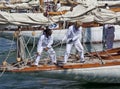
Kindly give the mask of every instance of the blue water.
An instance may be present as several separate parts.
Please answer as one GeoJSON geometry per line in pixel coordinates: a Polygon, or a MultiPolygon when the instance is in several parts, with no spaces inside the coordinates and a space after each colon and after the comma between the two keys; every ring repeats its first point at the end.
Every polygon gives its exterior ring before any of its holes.
{"type": "MultiPolygon", "coordinates": [[[[41,76],[40,72],[24,73],[11,73],[5,72],[4,74],[0,73],[0,89],[120,89],[120,84],[103,84],[93,83],[81,82],[66,80],[60,79],[62,80],[58,79],[52,79],[52,76],[51,77],[51,78],[41,77],[42,75],[41,76]]],[[[15,59],[16,51],[15,53],[16,48],[16,44],[13,42],[9,40],[2,38],[0,38],[0,62],[2,62],[8,55],[10,49],[11,51],[9,56],[10,56],[7,61],[10,62],[11,62],[15,59]],[[12,48],[11,46],[11,42],[13,45],[13,46],[12,48]],[[11,47],[11,49],[10,48],[11,47]]],[[[102,45],[100,44],[94,45],[94,47],[98,49],[95,50],[100,50],[102,49],[102,45]]],[[[114,43],[114,47],[116,47],[120,45],[120,42],[116,42],[118,43],[114,43]]],[[[59,48],[55,48],[55,50],[60,51],[64,51],[64,48],[60,50],[59,48]]],[[[57,76],[55,75],[53,75],[53,76],[57,76]]],[[[59,53],[58,55],[60,55],[59,53]]]]}

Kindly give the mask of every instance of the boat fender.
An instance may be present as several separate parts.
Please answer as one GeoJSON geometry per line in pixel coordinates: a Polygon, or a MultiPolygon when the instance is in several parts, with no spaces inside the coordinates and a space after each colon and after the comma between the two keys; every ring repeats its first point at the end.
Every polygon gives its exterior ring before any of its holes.
{"type": "Polygon", "coordinates": [[[36,32],[34,30],[32,33],[32,36],[35,36],[36,34],[36,32]]]}
{"type": "Polygon", "coordinates": [[[14,37],[18,37],[18,36],[20,32],[19,31],[15,31],[14,33],[14,37]]]}
{"type": "Polygon", "coordinates": [[[2,63],[3,66],[6,66],[7,64],[6,60],[5,62],[4,60],[2,63]]]}
{"type": "Polygon", "coordinates": [[[21,60],[21,58],[17,58],[17,62],[20,62],[21,60]]]}

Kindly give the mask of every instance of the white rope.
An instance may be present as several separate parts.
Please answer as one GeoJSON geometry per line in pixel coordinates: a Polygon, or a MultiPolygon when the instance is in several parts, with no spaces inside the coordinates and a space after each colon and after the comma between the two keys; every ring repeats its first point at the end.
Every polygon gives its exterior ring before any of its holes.
{"type": "Polygon", "coordinates": [[[25,40],[23,36],[22,37],[24,41],[23,40],[24,44],[24,45],[27,51],[30,58],[31,60],[31,55],[28,48],[26,42],[25,44],[25,40]]]}
{"type": "MultiPolygon", "coordinates": [[[[90,42],[91,45],[94,50],[96,50],[95,46],[93,46],[93,44],[91,40],[89,39],[91,38],[89,33],[87,36],[87,38],[90,42]]],[[[93,38],[92,38],[93,40],[95,39],[93,38]]],[[[95,43],[97,43],[96,41],[95,43]]]]}
{"type": "MultiPolygon", "coordinates": [[[[34,37],[33,46],[30,52],[30,55],[32,53],[34,49],[36,44],[35,43],[35,35],[34,37]]],[[[30,57],[32,59],[37,56],[35,55],[34,55],[30,57]]],[[[42,30],[41,33],[39,34],[42,34],[42,30]]]]}
{"type": "Polygon", "coordinates": [[[30,41],[32,37],[30,36],[26,43],[27,46],[30,41]]]}
{"type": "MultiPolygon", "coordinates": [[[[94,46],[92,46],[92,47],[96,53],[98,57],[102,64],[104,64],[103,60],[102,59],[94,46]]],[[[90,34],[88,34],[87,39],[90,40],[90,44],[93,45],[91,40],[90,39],[90,34]]],[[[97,42],[96,41],[96,43],[97,43],[97,42]]]]}
{"type": "Polygon", "coordinates": [[[0,75],[0,77],[2,77],[6,70],[6,68],[4,68],[0,75]]]}
{"type": "MultiPolygon", "coordinates": [[[[10,48],[10,49],[7,56],[4,61],[7,61],[9,56],[10,56],[11,50],[13,49],[11,49],[13,45],[14,39],[14,35],[12,41],[10,48]]],[[[0,75],[0,77],[2,77],[6,70],[6,68],[4,68],[0,75]]]]}
{"type": "Polygon", "coordinates": [[[33,45],[33,46],[30,52],[31,53],[32,53],[35,47],[35,38],[34,36],[33,45]]]}
{"type": "Polygon", "coordinates": [[[63,42],[61,40],[60,45],[61,43],[59,50],[59,55],[57,56],[62,56],[60,55],[61,51],[61,50],[63,46],[63,42]]]}
{"type": "Polygon", "coordinates": [[[14,39],[14,35],[11,43],[10,49],[7,56],[6,57],[4,61],[8,61],[7,60],[10,54],[12,49],[11,49],[13,45],[14,39]]]}
{"type": "MultiPolygon", "coordinates": [[[[83,46],[86,51],[88,51],[84,41],[85,31],[86,30],[82,30],[82,36],[83,46]]],[[[89,37],[88,36],[88,38],[89,38],[89,37]]]]}

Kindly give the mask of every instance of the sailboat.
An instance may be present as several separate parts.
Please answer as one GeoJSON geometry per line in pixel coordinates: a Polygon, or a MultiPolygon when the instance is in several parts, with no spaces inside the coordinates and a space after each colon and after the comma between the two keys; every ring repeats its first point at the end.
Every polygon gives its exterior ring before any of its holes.
{"type": "MultiPolygon", "coordinates": [[[[5,72],[39,72],[44,74],[45,73],[50,76],[57,75],[59,76],[54,76],[54,78],[66,79],[78,81],[92,82],[103,83],[120,83],[120,71],[119,73],[120,67],[120,48],[114,48],[98,51],[95,49],[94,48],[94,52],[87,52],[83,55],[85,55],[85,63],[80,63],[78,59],[79,59],[78,55],[76,54],[71,54],[69,58],[69,60],[67,64],[62,64],[63,58],[63,56],[58,56],[57,60],[57,64],[51,64],[49,59],[48,58],[44,58],[44,59],[40,61],[39,65],[37,66],[32,65],[34,61],[34,57],[29,53],[33,53],[28,50],[27,45],[28,42],[26,42],[23,35],[21,33],[25,30],[23,29],[17,29],[15,28],[16,33],[14,34],[13,38],[16,37],[17,47],[17,52],[16,61],[12,63],[8,63],[7,60],[4,60],[2,64],[1,66],[0,64],[0,70],[2,73],[5,72]]],[[[83,21],[83,27],[98,26],[102,24],[111,23],[117,23],[120,21],[119,14],[119,13],[104,9],[93,9],[94,8],[90,9],[87,12],[89,12],[92,10],[92,14],[88,14],[87,16],[86,11],[82,13],[81,14],[75,13],[73,14],[75,15],[71,15],[70,16],[70,12],[67,13],[63,15],[62,16],[61,21],[65,21],[70,22],[74,21],[79,20],[83,21]]],[[[37,14],[39,13],[33,15],[27,14],[19,14],[13,13],[15,14],[2,13],[1,11],[0,21],[1,19],[1,25],[5,26],[6,25],[10,24],[17,26],[24,26],[26,27],[32,25],[34,26],[39,25],[44,25],[49,23],[49,20],[41,14],[37,14]],[[41,15],[44,19],[43,21],[41,17],[41,15]]],[[[57,20],[56,22],[61,18],[55,17],[51,18],[57,20]]],[[[93,38],[97,38],[98,37],[97,35],[99,34],[95,34],[94,33],[93,38]]],[[[75,7],[77,8],[74,7],[73,12],[71,12],[72,14],[79,6],[75,7]]],[[[88,38],[88,34],[83,36],[87,36],[88,38]]],[[[33,45],[33,49],[35,46],[36,45],[33,45]]],[[[92,41],[90,40],[89,40],[90,42],[92,41]]],[[[34,49],[30,50],[33,51],[33,50],[34,49]]]]}
{"type": "Polygon", "coordinates": [[[8,63],[7,60],[4,60],[2,64],[1,66],[0,64],[0,69],[1,73],[7,72],[18,73],[22,73],[39,72],[44,75],[43,76],[47,74],[47,77],[49,77],[51,76],[52,78],[70,80],[74,81],[87,82],[104,83],[120,83],[120,71],[119,73],[120,67],[120,48],[114,48],[101,51],[96,51],[96,49],[95,48],[95,52],[87,52],[83,55],[85,55],[85,63],[81,63],[79,62],[79,58],[77,54],[71,54],[68,60],[68,62],[67,64],[63,64],[62,62],[63,60],[63,56],[58,56],[57,59],[57,64],[51,64],[49,58],[44,58],[40,61],[38,66],[33,65],[34,59],[34,58],[30,56],[30,54],[29,53],[27,58],[25,49],[28,51],[25,44],[24,45],[24,41],[22,37],[18,37],[17,42],[17,55],[16,59],[17,61],[12,63],[8,63]],[[52,76],[55,75],[57,76],[52,76]]]}
{"type": "MultiPolygon", "coordinates": [[[[87,43],[88,42],[94,42],[94,43],[98,42],[102,42],[103,38],[103,25],[107,23],[111,23],[114,24],[115,28],[115,41],[119,41],[120,35],[118,34],[119,32],[120,26],[117,24],[114,23],[119,23],[119,7],[115,7],[113,6],[119,5],[119,1],[114,1],[116,2],[110,1],[99,1],[93,0],[94,4],[89,3],[89,0],[86,0],[82,1],[82,0],[72,9],[74,10],[70,11],[71,6],[64,6],[65,3],[61,2],[63,5],[60,10],[59,12],[48,11],[48,14],[51,15],[50,18],[44,16],[43,13],[22,13],[19,15],[18,15],[19,13],[5,13],[1,12],[1,28],[0,35],[5,38],[10,39],[12,39],[14,32],[15,34],[15,29],[17,29],[18,28],[14,25],[22,25],[22,27],[24,31],[22,31],[23,36],[25,36],[27,42],[29,38],[30,39],[29,44],[33,44],[31,43],[35,40],[37,41],[35,41],[37,45],[37,43],[40,33],[41,35],[41,30],[43,30],[42,26],[46,25],[50,25],[54,27],[53,30],[54,30],[53,33],[55,44],[56,44],[62,40],[61,38],[63,37],[69,24],[74,21],[79,19],[80,20],[84,23],[85,35],[83,41],[87,43]],[[110,8],[109,10],[103,10],[105,8],[104,6],[107,2],[110,8]],[[88,38],[87,34],[88,34],[91,33],[91,34],[89,38],[91,39],[89,41],[88,38]],[[28,26],[28,23],[32,25],[33,26],[30,26],[26,27],[27,24],[28,26]],[[5,24],[8,23],[10,24],[6,26],[5,24]],[[97,33],[100,33],[98,38],[97,33]],[[34,35],[34,37],[32,33],[36,33],[34,35]],[[19,19],[16,17],[19,16],[19,19]],[[9,17],[14,17],[12,18],[8,18],[9,17]],[[101,11],[99,11],[100,9],[101,9],[101,11]],[[34,25],[37,24],[39,25],[34,25]],[[100,8],[104,8],[102,9],[100,8]],[[6,14],[6,18],[5,16],[6,14]],[[3,22],[4,19],[4,23],[3,22]],[[80,8],[82,9],[79,9],[80,8]],[[63,13],[64,12],[66,13],[63,13]],[[8,14],[8,17],[7,16],[8,14]],[[37,17],[34,17],[35,16],[37,17]]],[[[40,0],[41,4],[40,2],[41,7],[43,4],[41,3],[44,3],[40,0]]]]}

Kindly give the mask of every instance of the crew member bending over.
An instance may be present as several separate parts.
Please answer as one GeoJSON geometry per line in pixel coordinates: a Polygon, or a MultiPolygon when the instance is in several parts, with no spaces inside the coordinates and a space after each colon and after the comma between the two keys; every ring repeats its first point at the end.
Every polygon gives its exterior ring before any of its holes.
{"type": "Polygon", "coordinates": [[[41,57],[41,53],[43,52],[44,49],[47,53],[48,52],[50,58],[52,62],[52,63],[56,63],[56,54],[53,48],[52,49],[53,39],[52,34],[52,30],[47,27],[45,31],[44,29],[42,36],[41,34],[37,47],[37,57],[35,61],[35,65],[39,65],[39,61],[41,57]]]}
{"type": "Polygon", "coordinates": [[[80,58],[80,62],[83,63],[85,62],[84,57],[84,49],[79,39],[81,34],[82,28],[81,24],[82,26],[82,22],[78,21],[76,21],[75,24],[70,26],[67,31],[66,35],[63,39],[62,41],[64,41],[66,38],[67,43],[66,41],[67,45],[66,43],[66,51],[64,57],[64,63],[68,63],[67,62],[72,46],[74,45],[78,52],[79,52],[80,58]]]}

